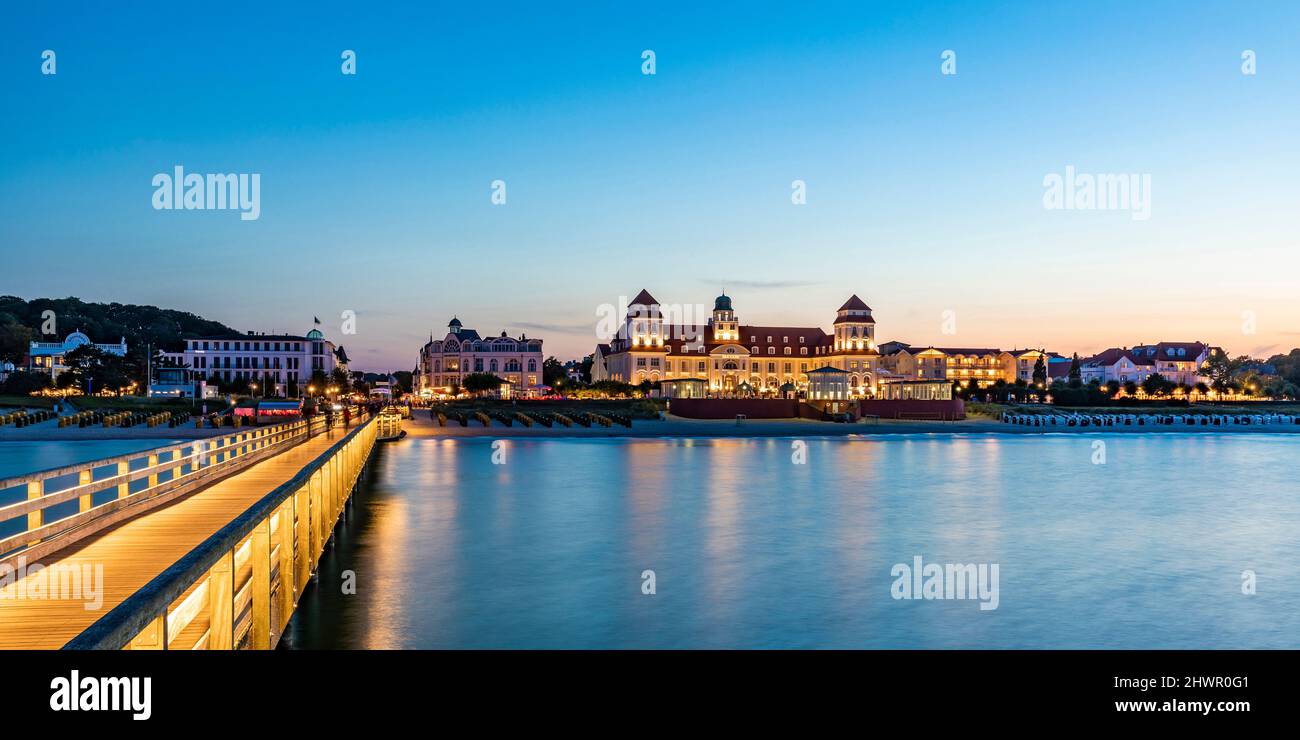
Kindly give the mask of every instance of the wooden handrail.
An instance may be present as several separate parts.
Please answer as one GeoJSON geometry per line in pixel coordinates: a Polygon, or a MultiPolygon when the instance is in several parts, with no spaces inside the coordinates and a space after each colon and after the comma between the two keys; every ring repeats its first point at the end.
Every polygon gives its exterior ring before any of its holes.
{"type": "Polygon", "coordinates": [[[320,554],[375,445],[379,424],[376,416],[354,429],[305,466],[292,479],[275,488],[65,645],[65,649],[167,648],[195,620],[210,615],[206,630],[192,641],[195,648],[226,649],[237,647],[246,639],[252,648],[270,648],[279,637],[320,558],[320,554]],[[241,566],[251,562],[251,575],[240,581],[241,566]],[[272,603],[276,605],[277,618],[272,619],[272,603]]]}
{"type": "Polygon", "coordinates": [[[0,480],[0,490],[26,486],[28,499],[0,506],[0,523],[10,522],[25,516],[27,520],[23,531],[0,539],[0,561],[10,558],[39,543],[45,552],[52,548],[51,537],[60,547],[74,542],[79,536],[69,539],[66,535],[79,531],[90,534],[102,528],[93,526],[105,517],[123,518],[118,512],[176,490],[191,483],[241,468],[254,459],[309,438],[325,429],[324,417],[314,417],[223,436],[194,440],[22,475],[0,480]],[[46,510],[75,500],[80,500],[79,511],[49,522],[45,518],[46,510]],[[76,474],[79,482],[51,494],[45,491],[46,481],[76,474]],[[116,489],[118,496],[112,500],[94,504],[94,496],[116,489]],[[94,471],[115,465],[118,473],[95,480],[94,471]],[[141,459],[147,461],[145,466],[131,471],[130,464],[141,459]],[[131,491],[132,484],[143,479],[147,484],[138,491],[131,491]],[[164,474],[168,475],[167,480],[158,480],[164,474]]]}

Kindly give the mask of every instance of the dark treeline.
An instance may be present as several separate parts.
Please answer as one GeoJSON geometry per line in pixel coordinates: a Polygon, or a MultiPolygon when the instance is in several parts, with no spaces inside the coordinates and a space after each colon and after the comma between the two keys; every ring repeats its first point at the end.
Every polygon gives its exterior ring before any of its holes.
{"type": "Polygon", "coordinates": [[[13,296],[0,296],[0,359],[18,363],[26,353],[30,341],[60,342],[73,331],[80,330],[89,336],[93,342],[107,343],[115,342],[124,337],[131,350],[152,343],[157,350],[181,351],[185,336],[203,336],[233,333],[232,329],[218,322],[204,319],[191,313],[152,306],[114,303],[88,303],[74,297],[57,299],[39,298],[28,300],[13,296]],[[47,320],[46,311],[53,311],[53,327],[47,320]],[[42,329],[54,328],[52,333],[43,334],[42,329]]]}

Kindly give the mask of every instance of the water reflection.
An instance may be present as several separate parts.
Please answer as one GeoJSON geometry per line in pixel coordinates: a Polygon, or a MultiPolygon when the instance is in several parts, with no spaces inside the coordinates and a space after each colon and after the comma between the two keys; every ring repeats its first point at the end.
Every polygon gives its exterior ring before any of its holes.
{"type": "Polygon", "coordinates": [[[807,439],[807,464],[794,464],[790,439],[512,440],[504,465],[493,465],[491,439],[411,440],[384,448],[286,638],[287,647],[1153,647],[1298,647],[1300,582],[1276,577],[1266,597],[1240,594],[1241,571],[1280,574],[1300,557],[1300,505],[1294,495],[1294,439],[1270,436],[1074,435],[1008,436],[807,439]],[[981,612],[974,602],[893,600],[890,567],[919,555],[929,562],[1000,564],[1000,607],[981,612]],[[343,596],[336,587],[343,569],[357,572],[358,595],[343,596]],[[655,570],[658,594],[641,594],[641,572],[655,570]],[[1107,441],[1107,464],[1093,465],[1092,441],[1107,441]],[[1250,481],[1240,492],[1225,490],[1222,481],[1250,481]]]}

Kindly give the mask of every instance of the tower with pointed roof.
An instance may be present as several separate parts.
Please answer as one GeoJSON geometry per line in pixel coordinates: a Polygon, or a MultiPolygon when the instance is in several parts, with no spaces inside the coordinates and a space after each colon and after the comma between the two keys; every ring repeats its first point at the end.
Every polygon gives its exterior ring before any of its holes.
{"type": "Polygon", "coordinates": [[[876,351],[874,338],[875,324],[870,307],[854,293],[838,310],[834,325],[834,350],[839,351],[876,351]]]}
{"type": "Polygon", "coordinates": [[[629,304],[625,319],[621,337],[616,338],[614,343],[625,349],[653,349],[662,347],[665,339],[664,326],[664,319],[659,302],[643,288],[629,304]]]}

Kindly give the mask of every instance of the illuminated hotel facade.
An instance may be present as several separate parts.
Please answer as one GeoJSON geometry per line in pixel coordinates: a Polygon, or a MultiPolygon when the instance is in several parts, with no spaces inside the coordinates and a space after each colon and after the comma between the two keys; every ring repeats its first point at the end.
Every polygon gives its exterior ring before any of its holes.
{"type": "Polygon", "coordinates": [[[493,374],[510,384],[510,393],[526,397],[539,395],[543,389],[543,362],[542,339],[509,336],[504,331],[497,337],[482,337],[476,330],[464,327],[457,317],[449,321],[447,334],[440,340],[432,338],[420,348],[414,378],[415,392],[427,398],[448,395],[463,384],[465,376],[472,374],[493,374]]]}
{"type": "Polygon", "coordinates": [[[839,307],[829,333],[818,327],[768,326],[741,324],[728,295],[717,296],[709,319],[703,324],[675,324],[652,295],[643,289],[632,301],[622,324],[610,343],[598,345],[593,357],[592,380],[612,380],[632,384],[665,383],[671,394],[682,394],[682,388],[698,388],[694,395],[724,396],[782,396],[808,391],[809,372],[829,367],[843,372],[850,396],[875,396],[880,378],[880,353],[875,342],[875,321],[870,307],[855,294],[839,307]]]}

